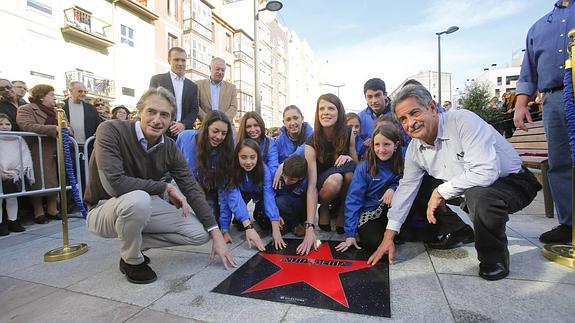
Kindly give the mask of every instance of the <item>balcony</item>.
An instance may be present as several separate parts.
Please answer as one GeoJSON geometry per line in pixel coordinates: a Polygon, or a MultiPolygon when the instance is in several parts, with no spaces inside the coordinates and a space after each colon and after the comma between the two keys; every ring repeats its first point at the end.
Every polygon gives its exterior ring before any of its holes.
{"type": "Polygon", "coordinates": [[[151,22],[159,19],[159,15],[158,15],[151,10],[147,8],[147,0],[114,0],[113,3],[118,3],[131,11],[135,14],[151,22]]]}
{"type": "Polygon", "coordinates": [[[110,99],[115,99],[115,82],[112,80],[99,77],[95,76],[90,72],[77,69],[78,70],[70,71],[65,73],[66,79],[66,85],[69,89],[69,84],[73,81],[79,81],[83,83],[86,87],[89,93],[89,94],[100,97],[104,97],[110,99]]]}
{"type": "Polygon", "coordinates": [[[101,49],[104,49],[114,45],[111,37],[112,33],[111,25],[103,21],[92,16],[91,12],[76,6],[71,8],[64,10],[64,18],[65,26],[61,28],[61,32],[66,36],[73,37],[83,41],[88,45],[101,49]]]}

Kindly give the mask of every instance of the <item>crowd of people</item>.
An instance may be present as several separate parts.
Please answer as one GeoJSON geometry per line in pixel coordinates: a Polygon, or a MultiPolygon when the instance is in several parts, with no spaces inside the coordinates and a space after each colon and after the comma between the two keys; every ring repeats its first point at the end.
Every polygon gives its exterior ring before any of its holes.
{"type": "MultiPolygon", "coordinates": [[[[193,82],[185,77],[187,52],[175,46],[167,53],[171,71],[151,77],[149,89],[140,97],[133,120],[124,106],[118,106],[110,112],[104,100],[94,100],[94,106],[85,102],[86,89],[80,81],[70,83],[70,95],[64,107],[71,131],[80,145],[95,134],[95,142],[89,165],[89,178],[83,198],[89,212],[86,224],[88,231],[105,238],[118,238],[121,242],[119,268],[129,282],[143,284],[154,282],[158,277],[150,266],[152,260],[143,253],[150,248],[189,244],[197,246],[213,239],[213,256],[218,256],[226,268],[238,265],[227,246],[232,240],[231,229],[243,231],[250,247],[265,250],[260,234],[270,230],[274,249],[286,248],[283,236],[289,232],[303,238],[297,248],[297,254],[305,255],[317,247],[316,225],[323,231],[334,230],[346,238],[335,248],[342,253],[352,247],[366,249],[372,254],[367,263],[375,266],[386,254],[390,263],[395,259],[395,245],[408,241],[424,241],[429,248],[448,249],[475,242],[479,263],[478,275],[487,280],[500,280],[509,274],[509,255],[505,228],[510,214],[522,209],[533,200],[541,186],[530,171],[522,166],[521,158],[501,134],[472,112],[465,110],[451,110],[449,101],[444,107],[434,101],[428,90],[415,80],[408,81],[393,100],[387,96],[385,82],[378,77],[365,81],[363,92],[367,107],[358,113],[347,113],[339,96],[329,93],[317,97],[314,121],[308,123],[297,106],[289,105],[283,111],[283,124],[276,139],[271,138],[262,117],[253,111],[241,116],[238,130],[233,125],[237,111],[236,86],[223,80],[226,67],[225,61],[217,57],[211,61],[209,79],[193,82]],[[450,208],[450,204],[460,206],[472,219],[473,229],[450,208]],[[251,215],[247,205],[250,201],[255,205],[251,215]]],[[[54,187],[56,123],[54,89],[48,85],[36,85],[30,91],[29,104],[24,104],[15,84],[0,78],[0,130],[27,131],[48,135],[41,143],[43,172],[39,164],[38,143],[28,139],[29,148],[23,144],[23,170],[14,159],[0,159],[4,192],[16,191],[27,181],[34,187],[42,183],[47,187],[54,187]]],[[[536,89],[543,93],[543,109],[547,112],[545,97],[560,90],[555,84],[536,84],[538,68],[530,68],[524,63],[514,110],[517,127],[522,128],[524,119],[531,121],[526,98],[533,96],[536,89]]],[[[32,197],[35,221],[41,224],[59,216],[55,194],[47,194],[45,210],[41,195],[32,197]]],[[[14,215],[14,199],[7,199],[7,224],[1,226],[7,232],[24,230],[14,215]]],[[[572,237],[555,234],[569,224],[562,222],[560,227],[542,235],[541,241],[564,241],[572,237]]],[[[564,0],[555,10],[572,12],[574,6],[564,0]]],[[[534,66],[539,63],[528,48],[525,60],[534,66]]],[[[558,171],[550,154],[550,175],[558,171]]],[[[14,140],[3,140],[0,144],[14,144],[14,140]]],[[[554,200],[561,197],[552,188],[554,200]]]]}

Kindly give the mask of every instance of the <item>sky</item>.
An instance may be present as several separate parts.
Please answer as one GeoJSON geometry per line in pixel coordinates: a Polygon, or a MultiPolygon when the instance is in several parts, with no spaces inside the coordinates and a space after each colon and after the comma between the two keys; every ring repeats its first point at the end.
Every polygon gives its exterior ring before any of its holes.
{"type": "Polygon", "coordinates": [[[510,62],[513,53],[524,48],[527,31],[536,20],[552,10],[555,1],[547,0],[429,0],[407,1],[381,0],[282,0],[284,5],[278,15],[279,21],[307,41],[314,52],[317,61],[323,71],[321,83],[346,84],[340,90],[340,96],[347,111],[357,111],[366,107],[363,92],[363,84],[368,78],[379,77],[386,82],[388,92],[392,91],[406,78],[421,71],[437,70],[437,33],[455,25],[461,28],[456,33],[441,36],[442,72],[452,72],[452,89],[464,89],[466,80],[476,78],[485,68],[495,64],[502,66],[510,62]]]}

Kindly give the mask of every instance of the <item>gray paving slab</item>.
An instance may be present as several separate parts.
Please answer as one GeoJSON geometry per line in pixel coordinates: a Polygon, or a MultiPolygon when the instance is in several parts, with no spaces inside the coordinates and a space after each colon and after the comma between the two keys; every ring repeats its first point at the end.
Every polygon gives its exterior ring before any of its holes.
{"type": "Polygon", "coordinates": [[[170,314],[156,311],[147,309],[145,309],[133,317],[126,321],[126,323],[156,323],[160,322],[165,323],[178,323],[201,322],[199,321],[170,314]]]}
{"type": "Polygon", "coordinates": [[[9,275],[24,269],[30,267],[43,263],[43,259],[44,253],[52,249],[62,246],[62,241],[58,239],[42,237],[17,246],[13,246],[7,249],[0,250],[0,259],[3,259],[0,263],[0,274],[9,275]]]}
{"type": "Polygon", "coordinates": [[[14,309],[20,306],[25,305],[36,300],[37,299],[57,291],[59,289],[43,285],[3,276],[0,276],[0,313],[5,313],[14,309]]]}
{"type": "Polygon", "coordinates": [[[9,275],[13,277],[57,287],[63,288],[93,276],[109,268],[118,261],[118,241],[110,240],[107,242],[92,242],[88,245],[90,249],[86,253],[77,257],[63,261],[51,262],[44,262],[41,257],[41,261],[34,265],[17,271],[9,275]]]}
{"type": "Polygon", "coordinates": [[[478,277],[472,277],[456,275],[439,274],[440,280],[457,322],[572,322],[575,315],[575,308],[572,303],[575,296],[575,290],[572,285],[507,279],[491,282],[485,281],[478,277]]]}
{"type": "Polygon", "coordinates": [[[139,307],[72,292],[61,290],[35,300],[27,304],[6,312],[0,312],[0,322],[21,322],[25,323],[34,322],[53,323],[70,322],[100,322],[104,323],[119,322],[123,322],[141,310],[139,307]]]}
{"type": "MultiPolygon", "coordinates": [[[[218,263],[212,263],[210,266],[187,281],[179,288],[171,291],[151,305],[151,309],[158,311],[209,322],[222,322],[226,321],[239,322],[247,321],[254,322],[279,322],[287,311],[290,305],[253,299],[220,294],[210,291],[231,274],[235,270],[226,270],[218,263]]],[[[243,263],[248,259],[239,259],[243,263]]]]}
{"type": "Polygon", "coordinates": [[[191,278],[198,272],[206,268],[209,263],[209,256],[205,254],[184,252],[162,249],[153,249],[145,252],[151,259],[150,267],[158,274],[158,280],[152,284],[140,285],[129,283],[123,274],[118,270],[119,255],[116,253],[113,257],[112,264],[105,270],[73,285],[68,288],[70,290],[141,306],[146,307],[167,293],[171,291],[180,289],[182,284],[191,278]]]}
{"type": "Polygon", "coordinates": [[[557,218],[548,218],[541,214],[532,215],[526,214],[515,214],[510,216],[510,220],[508,221],[507,226],[520,234],[524,237],[533,238],[538,238],[542,233],[547,231],[558,225],[557,218]]]}
{"type": "Polygon", "coordinates": [[[422,242],[408,242],[407,243],[396,246],[396,259],[392,266],[395,270],[421,272],[434,272],[434,269],[428,254],[422,242]]]}

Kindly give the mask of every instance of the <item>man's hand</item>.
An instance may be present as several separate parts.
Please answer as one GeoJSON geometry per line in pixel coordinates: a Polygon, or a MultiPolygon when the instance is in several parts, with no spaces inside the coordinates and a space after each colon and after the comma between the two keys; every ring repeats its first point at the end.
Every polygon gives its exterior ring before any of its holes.
{"type": "Polygon", "coordinates": [[[376,250],[370,257],[367,262],[370,265],[376,265],[385,254],[388,254],[389,264],[393,264],[395,257],[395,247],[393,239],[396,233],[395,231],[388,229],[385,232],[384,237],[381,244],[376,250]]]}
{"type": "MultiPolygon", "coordinates": [[[[281,225],[280,221],[273,221],[271,222],[272,226],[272,241],[273,239],[275,249],[278,250],[285,249],[286,245],[282,237],[280,229],[281,225]]],[[[280,219],[281,221],[281,216],[280,219]]]]}
{"type": "Polygon", "coordinates": [[[298,255],[307,255],[312,247],[316,250],[316,238],[314,230],[312,227],[308,227],[305,232],[305,236],[302,243],[297,247],[296,251],[298,255]]]}
{"type": "Polygon", "coordinates": [[[172,204],[176,206],[177,208],[182,209],[182,215],[183,217],[187,217],[189,215],[191,208],[187,201],[185,197],[177,188],[170,184],[167,184],[166,189],[166,193],[168,194],[169,200],[172,204]]]}
{"type": "Polygon", "coordinates": [[[248,246],[251,250],[252,245],[252,241],[254,245],[259,251],[265,251],[265,247],[260,237],[254,228],[245,230],[246,238],[247,243],[248,241],[248,246]]]}
{"type": "Polygon", "coordinates": [[[516,128],[527,131],[527,127],[526,127],[524,122],[526,119],[528,124],[533,122],[527,105],[529,98],[527,95],[518,95],[516,101],[513,121],[516,128]]]}
{"type": "Polygon", "coordinates": [[[177,135],[184,130],[185,130],[185,126],[183,123],[174,121],[170,126],[169,129],[170,133],[174,134],[172,135],[177,135]]]}
{"type": "Polygon", "coordinates": [[[394,194],[394,190],[390,188],[385,191],[384,195],[380,198],[379,202],[388,206],[389,207],[391,206],[391,202],[394,194]]]}
{"type": "Polygon", "coordinates": [[[335,247],[336,251],[343,252],[347,251],[349,248],[349,247],[353,245],[356,249],[361,249],[361,248],[357,243],[356,239],[352,237],[348,237],[345,241],[341,242],[340,244],[335,247]]]}
{"type": "Polygon", "coordinates": [[[272,186],[276,190],[281,189],[281,176],[283,173],[283,163],[281,163],[275,173],[272,186]]]}
{"type": "Polygon", "coordinates": [[[238,266],[234,258],[227,247],[223,237],[219,229],[215,229],[210,232],[213,241],[212,252],[210,259],[210,263],[214,259],[216,255],[219,256],[226,270],[232,267],[236,267],[238,266]]]}
{"type": "Polygon", "coordinates": [[[445,199],[439,194],[437,188],[435,188],[432,193],[430,198],[428,202],[427,215],[428,222],[432,224],[436,224],[435,211],[439,208],[445,209],[446,207],[445,203],[445,199]]]}

